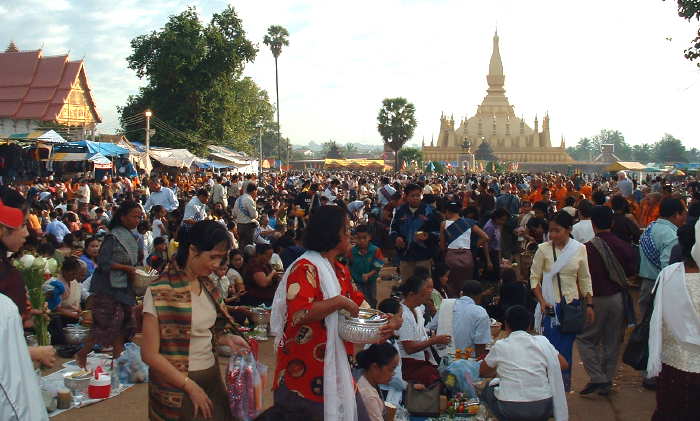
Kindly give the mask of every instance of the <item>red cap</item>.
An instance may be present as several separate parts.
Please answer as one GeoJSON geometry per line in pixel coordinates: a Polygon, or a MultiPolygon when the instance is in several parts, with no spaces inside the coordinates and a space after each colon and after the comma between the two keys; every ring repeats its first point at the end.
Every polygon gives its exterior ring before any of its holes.
{"type": "Polygon", "coordinates": [[[22,226],[24,222],[24,214],[20,209],[7,206],[0,202],[0,224],[1,224],[12,229],[16,229],[22,226]]]}

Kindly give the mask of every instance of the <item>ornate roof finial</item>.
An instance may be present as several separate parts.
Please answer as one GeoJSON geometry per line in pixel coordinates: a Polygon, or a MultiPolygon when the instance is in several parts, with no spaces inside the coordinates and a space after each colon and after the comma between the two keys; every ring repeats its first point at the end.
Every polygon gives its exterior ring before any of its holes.
{"type": "Polygon", "coordinates": [[[5,53],[18,52],[19,52],[19,50],[13,40],[11,40],[8,46],[5,51],[5,53]]]}
{"type": "Polygon", "coordinates": [[[499,38],[496,31],[493,38],[493,47],[492,54],[489,65],[489,72],[487,76],[487,81],[489,86],[488,91],[491,94],[504,94],[505,90],[503,89],[505,76],[504,75],[502,62],[499,49],[499,38]]]}

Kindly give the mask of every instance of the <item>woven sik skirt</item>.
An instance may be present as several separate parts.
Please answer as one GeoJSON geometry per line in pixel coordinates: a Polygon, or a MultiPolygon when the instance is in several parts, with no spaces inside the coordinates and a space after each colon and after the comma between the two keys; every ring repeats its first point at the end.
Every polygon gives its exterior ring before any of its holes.
{"type": "Polygon", "coordinates": [[[695,421],[700,419],[700,373],[692,373],[683,371],[666,364],[662,364],[662,369],[657,381],[656,397],[657,401],[657,406],[651,421],[695,421]]]}

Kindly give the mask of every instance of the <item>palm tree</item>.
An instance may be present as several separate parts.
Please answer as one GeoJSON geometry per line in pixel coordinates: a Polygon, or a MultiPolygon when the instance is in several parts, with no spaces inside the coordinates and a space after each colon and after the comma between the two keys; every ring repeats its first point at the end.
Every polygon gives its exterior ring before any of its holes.
{"type": "Polygon", "coordinates": [[[378,130],[385,144],[395,152],[395,171],[399,172],[399,161],[398,152],[409,139],[413,136],[417,123],[415,116],[415,106],[404,98],[388,98],[384,99],[378,117],[378,130]]]}
{"type": "Polygon", "coordinates": [[[271,25],[268,29],[263,41],[270,49],[274,57],[275,61],[276,86],[277,106],[277,146],[279,158],[282,161],[282,156],[280,146],[280,130],[279,107],[280,109],[279,96],[278,69],[278,58],[282,51],[282,47],[289,45],[288,39],[289,33],[286,28],[279,25],[271,25]]]}

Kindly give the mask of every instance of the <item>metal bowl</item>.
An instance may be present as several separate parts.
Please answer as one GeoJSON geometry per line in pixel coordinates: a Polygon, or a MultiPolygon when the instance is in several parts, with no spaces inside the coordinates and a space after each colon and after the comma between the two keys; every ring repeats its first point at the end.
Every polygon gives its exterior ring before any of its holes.
{"type": "Polygon", "coordinates": [[[254,307],[250,309],[252,314],[252,320],[256,326],[261,325],[267,325],[270,321],[271,311],[266,309],[254,307]]]}
{"type": "Polygon", "coordinates": [[[72,371],[66,372],[63,376],[64,384],[74,395],[79,394],[86,395],[88,387],[92,378],[92,374],[88,373],[82,376],[78,377],[72,377],[74,374],[79,372],[80,370],[76,371],[72,371]]]}
{"type": "Polygon", "coordinates": [[[90,329],[86,327],[78,325],[70,325],[62,329],[63,331],[66,343],[70,345],[77,345],[82,344],[86,340],[90,333],[90,329]]]}
{"type": "Polygon", "coordinates": [[[381,336],[380,329],[388,323],[388,318],[384,317],[384,313],[374,309],[360,309],[358,317],[353,317],[346,313],[341,311],[339,319],[339,336],[346,341],[357,344],[366,344],[375,343],[380,340],[381,336]]]}

